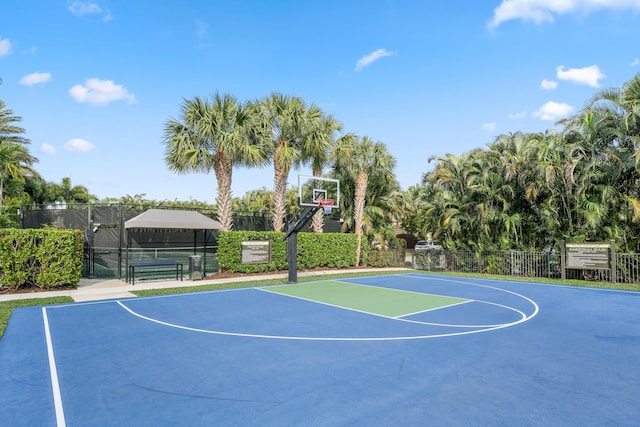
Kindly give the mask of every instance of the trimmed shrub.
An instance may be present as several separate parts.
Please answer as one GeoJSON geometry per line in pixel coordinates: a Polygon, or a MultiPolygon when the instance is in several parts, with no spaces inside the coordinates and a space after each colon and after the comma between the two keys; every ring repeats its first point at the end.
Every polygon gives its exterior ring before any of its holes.
{"type": "Polygon", "coordinates": [[[366,259],[363,260],[363,264],[372,267],[393,267],[398,265],[397,260],[396,262],[397,255],[395,251],[386,251],[372,250],[370,249],[366,255],[366,259]]]}
{"type": "Polygon", "coordinates": [[[298,233],[298,256],[297,260],[299,269],[311,269],[319,267],[338,268],[343,268],[355,266],[355,251],[358,237],[354,234],[330,233],[298,233]]]}
{"type": "Polygon", "coordinates": [[[83,235],[81,231],[75,230],[29,229],[1,229],[0,234],[0,284],[5,287],[14,290],[22,288],[35,287],[46,289],[58,287],[75,286],[80,282],[83,260],[83,235]]]}
{"type": "Polygon", "coordinates": [[[227,271],[231,273],[255,273],[281,270],[286,269],[287,264],[286,257],[286,243],[283,239],[286,233],[278,232],[238,231],[220,231],[217,237],[218,244],[217,257],[220,271],[227,271]],[[271,241],[271,263],[259,264],[241,264],[242,246],[243,241],[271,241]]]}
{"type": "MultiPolygon", "coordinates": [[[[232,231],[218,233],[218,246],[217,257],[221,271],[226,271],[232,273],[251,273],[286,270],[288,266],[286,255],[286,242],[284,239],[285,233],[277,232],[232,231]],[[255,264],[241,264],[242,242],[253,240],[269,240],[271,244],[271,263],[255,264]]],[[[298,255],[297,260],[299,269],[311,269],[319,267],[336,268],[355,266],[355,258],[356,236],[352,234],[328,233],[306,233],[300,232],[298,236],[298,255]]]]}

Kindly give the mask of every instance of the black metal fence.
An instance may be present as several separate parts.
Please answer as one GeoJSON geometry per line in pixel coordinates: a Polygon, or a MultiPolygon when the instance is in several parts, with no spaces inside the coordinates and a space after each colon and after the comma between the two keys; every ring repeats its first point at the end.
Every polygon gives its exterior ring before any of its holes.
{"type": "Polygon", "coordinates": [[[619,283],[623,283],[640,284],[640,254],[617,254],[617,258],[616,262],[617,268],[616,281],[619,283]]]}
{"type": "MultiPolygon", "coordinates": [[[[413,268],[423,270],[477,273],[512,276],[561,278],[561,261],[559,253],[549,252],[498,251],[490,252],[432,250],[411,251],[410,257],[413,268]]],[[[640,254],[616,254],[616,283],[640,284],[640,254]]],[[[568,269],[565,276],[570,279],[601,281],[611,281],[611,270],[568,269]]]]}

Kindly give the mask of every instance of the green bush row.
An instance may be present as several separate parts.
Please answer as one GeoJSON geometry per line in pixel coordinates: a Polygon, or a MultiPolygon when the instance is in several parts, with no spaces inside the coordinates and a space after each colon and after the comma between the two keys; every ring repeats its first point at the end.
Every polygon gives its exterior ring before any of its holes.
{"type": "Polygon", "coordinates": [[[365,252],[363,265],[364,264],[370,267],[377,267],[381,268],[386,267],[395,267],[404,265],[404,249],[395,249],[383,251],[370,249],[365,252]]]}
{"type": "Polygon", "coordinates": [[[31,229],[0,229],[0,283],[3,287],[14,290],[22,288],[37,287],[43,289],[71,286],[76,286],[79,282],[81,277],[83,258],[83,235],[81,231],[75,230],[31,229]]]}
{"type": "MultiPolygon", "coordinates": [[[[286,270],[288,265],[286,255],[286,241],[283,240],[285,233],[279,232],[230,231],[218,233],[218,248],[217,257],[221,271],[225,271],[233,273],[251,273],[286,270]],[[245,264],[241,263],[242,249],[242,241],[271,241],[271,262],[260,264],[245,264]]],[[[350,267],[355,265],[355,250],[357,241],[355,234],[327,233],[306,233],[300,232],[298,236],[298,252],[297,261],[299,269],[311,269],[319,267],[338,268],[350,267]]]]}

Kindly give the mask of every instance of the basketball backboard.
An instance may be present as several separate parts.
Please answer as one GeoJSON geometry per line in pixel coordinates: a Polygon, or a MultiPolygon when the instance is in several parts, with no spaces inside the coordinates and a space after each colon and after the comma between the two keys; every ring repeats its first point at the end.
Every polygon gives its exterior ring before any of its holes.
{"type": "Polygon", "coordinates": [[[340,200],[340,185],[339,180],[330,178],[319,177],[304,175],[298,175],[298,186],[299,206],[304,207],[315,207],[320,206],[331,209],[338,209],[340,200]]]}

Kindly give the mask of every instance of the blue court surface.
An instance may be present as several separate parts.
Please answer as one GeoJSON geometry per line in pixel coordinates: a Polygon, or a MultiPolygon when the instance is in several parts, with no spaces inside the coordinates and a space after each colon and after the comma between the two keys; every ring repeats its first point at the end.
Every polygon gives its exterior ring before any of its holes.
{"type": "Polygon", "coordinates": [[[354,278],[287,285],[15,309],[0,347],[0,424],[7,426],[159,426],[163,425],[284,426],[465,426],[637,426],[640,422],[640,293],[410,273],[398,275],[354,278]]]}

